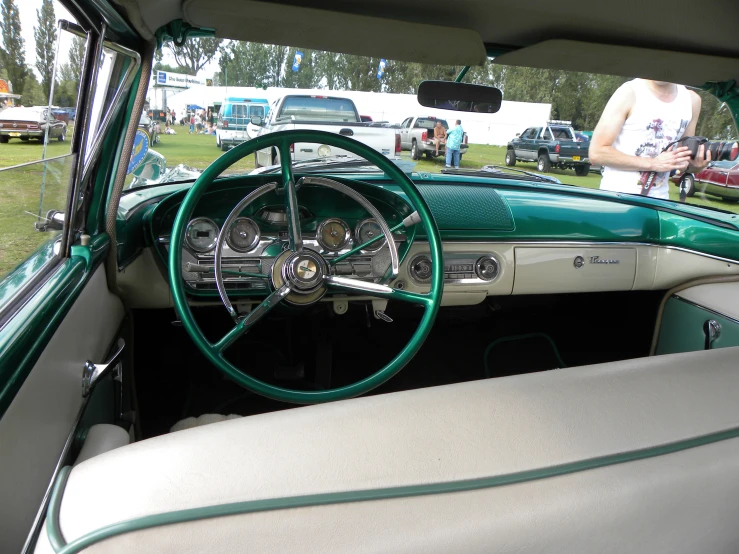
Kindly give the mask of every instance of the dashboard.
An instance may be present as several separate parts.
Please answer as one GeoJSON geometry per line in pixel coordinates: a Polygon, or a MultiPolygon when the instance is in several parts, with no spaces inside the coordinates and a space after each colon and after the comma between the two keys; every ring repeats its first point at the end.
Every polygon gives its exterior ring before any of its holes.
{"type": "MultiPolygon", "coordinates": [[[[371,282],[385,282],[391,265],[390,252],[384,237],[349,255],[350,251],[381,235],[380,223],[367,210],[339,190],[308,184],[300,187],[298,212],[304,247],[319,253],[327,262],[333,263],[332,273],[371,282]]],[[[243,210],[226,231],[222,254],[223,284],[230,295],[245,296],[264,294],[269,288],[269,280],[275,263],[288,246],[287,219],[284,196],[276,191],[261,196],[243,210]]],[[[244,189],[225,189],[218,194],[207,193],[186,226],[182,255],[182,276],[192,296],[212,296],[216,290],[214,267],[217,239],[232,207],[256,187],[244,189]]],[[[408,204],[392,193],[359,185],[361,192],[392,228],[413,212],[408,204]]],[[[152,233],[157,243],[161,261],[166,264],[171,240],[170,233],[181,197],[156,209],[151,221],[152,233]]],[[[414,230],[399,229],[392,236],[402,260],[413,240],[414,230]]]]}
{"type": "MultiPolygon", "coordinates": [[[[412,176],[435,217],[443,241],[444,305],[474,305],[489,296],[639,290],[662,290],[696,277],[739,273],[739,234],[730,216],[713,221],[647,205],[649,200],[612,198],[569,187],[552,185],[494,184],[451,180],[451,176],[412,176]]],[[[399,275],[389,279],[389,251],[383,240],[346,257],[347,253],[379,232],[377,222],[368,211],[340,191],[305,184],[298,192],[301,229],[306,247],[320,253],[326,260],[341,259],[332,266],[332,273],[418,292],[426,292],[433,264],[421,225],[398,229],[393,235],[400,258],[399,275]]],[[[119,214],[121,272],[119,282],[132,296],[141,295],[138,305],[172,305],[166,274],[171,228],[187,188],[181,185],[156,198],[154,189],[124,196],[119,214]],[[124,237],[143,232],[138,251],[128,250],[137,241],[124,237]],[[140,285],[146,279],[148,292],[140,285]]],[[[245,208],[227,232],[223,249],[224,284],[229,295],[242,302],[259,302],[271,288],[268,277],[288,240],[283,196],[272,191],[245,208]]],[[[203,196],[187,226],[182,256],[182,273],[191,302],[209,304],[219,302],[213,271],[215,240],[232,208],[247,194],[275,177],[258,175],[220,180],[203,196]]],[[[362,176],[362,180],[335,178],[364,196],[393,228],[414,211],[398,187],[385,180],[362,176]]]]}

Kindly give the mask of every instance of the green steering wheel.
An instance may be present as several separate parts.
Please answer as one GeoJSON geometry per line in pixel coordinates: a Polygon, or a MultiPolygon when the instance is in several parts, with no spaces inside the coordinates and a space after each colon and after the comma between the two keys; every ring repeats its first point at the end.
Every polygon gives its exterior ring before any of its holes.
{"type": "MultiPolygon", "coordinates": [[[[170,243],[168,273],[176,311],[184,327],[199,349],[216,367],[242,386],[258,394],[280,401],[301,404],[317,403],[350,398],[370,391],[398,373],[418,351],[430,332],[437,314],[443,292],[442,251],[439,231],[428,206],[413,182],[398,166],[376,151],[353,139],[321,131],[280,131],[247,141],[220,156],[201,175],[186,194],[174,221],[170,243]],[[395,289],[381,284],[332,276],[329,264],[316,251],[303,248],[294,178],[291,163],[290,145],[297,142],[319,143],[347,150],[373,163],[398,184],[417,213],[414,221],[420,221],[424,226],[433,263],[429,292],[424,294],[395,289]],[[283,271],[271,271],[271,284],[274,290],[244,318],[235,317],[235,326],[219,341],[211,344],[195,321],[189,306],[182,276],[182,252],[185,230],[197,203],[217,176],[242,158],[259,150],[273,147],[279,150],[288,227],[288,252],[280,255],[283,271]],[[244,373],[224,357],[224,351],[284,298],[291,294],[304,293],[309,289],[314,293],[319,287],[415,303],[424,306],[424,313],[417,329],[405,347],[384,367],[361,381],[342,387],[317,391],[294,390],[269,384],[244,373]],[[302,273],[306,265],[310,265],[310,274],[302,273]]],[[[316,300],[321,296],[313,294],[316,300]]]]}

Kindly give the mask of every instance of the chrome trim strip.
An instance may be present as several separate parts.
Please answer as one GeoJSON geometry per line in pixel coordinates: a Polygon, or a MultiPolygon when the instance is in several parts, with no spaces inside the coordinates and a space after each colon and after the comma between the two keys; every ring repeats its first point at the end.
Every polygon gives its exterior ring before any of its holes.
{"type": "MultiPolygon", "coordinates": [[[[527,246],[531,245],[540,246],[556,246],[554,247],[579,246],[595,247],[602,246],[620,246],[624,247],[633,246],[645,246],[679,251],[728,263],[739,265],[739,259],[731,259],[686,248],[677,246],[655,243],[639,242],[617,241],[606,241],[602,242],[598,241],[544,241],[538,240],[530,241],[505,239],[507,240],[473,241],[463,241],[457,240],[453,241],[443,240],[443,244],[479,244],[483,245],[498,244],[507,244],[517,246],[527,246]]],[[[416,239],[415,244],[426,244],[428,242],[416,239]]]]}
{"type": "Polygon", "coordinates": [[[78,428],[87,406],[91,397],[81,397],[82,401],[76,417],[53,472],[47,489],[43,497],[41,505],[38,511],[21,552],[23,554],[30,554],[34,549],[39,536],[42,530],[42,523],[45,517],[50,500],[53,487],[75,440],[78,428]]]}
{"type": "Polygon", "coordinates": [[[739,321],[736,317],[725,314],[692,301],[680,296],[678,292],[671,297],[675,299],[686,303],[695,307],[703,310],[713,315],[719,316],[736,324],[739,325],[739,321]]]}
{"type": "Polygon", "coordinates": [[[111,108],[106,112],[99,125],[90,147],[83,157],[85,159],[84,164],[81,181],[84,181],[90,170],[102,145],[102,142],[108,128],[122,106],[121,98],[130,88],[136,73],[141,65],[141,59],[139,54],[134,51],[110,42],[104,42],[103,47],[131,58],[131,62],[110,103],[111,108]]]}

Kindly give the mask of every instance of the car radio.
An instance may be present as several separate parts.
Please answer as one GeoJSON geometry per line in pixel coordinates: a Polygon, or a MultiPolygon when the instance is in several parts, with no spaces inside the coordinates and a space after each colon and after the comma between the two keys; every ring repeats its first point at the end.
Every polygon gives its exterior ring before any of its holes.
{"type": "MultiPolygon", "coordinates": [[[[447,285],[451,283],[472,284],[486,284],[495,280],[500,273],[500,263],[494,255],[489,253],[456,253],[454,254],[445,254],[444,261],[444,281],[447,285]]],[[[410,276],[416,283],[425,284],[430,282],[433,264],[428,253],[419,253],[410,260],[409,271],[410,276]]]]}

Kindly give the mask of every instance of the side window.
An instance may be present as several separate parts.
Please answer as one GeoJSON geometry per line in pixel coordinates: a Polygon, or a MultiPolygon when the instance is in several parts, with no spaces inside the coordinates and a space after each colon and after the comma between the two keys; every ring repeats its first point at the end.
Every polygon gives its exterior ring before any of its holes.
{"type": "MultiPolygon", "coordinates": [[[[0,154],[0,279],[0,285],[20,286],[42,268],[53,254],[54,244],[50,240],[58,237],[62,228],[68,192],[77,158],[71,147],[78,102],[80,74],[88,38],[75,35],[59,26],[59,19],[71,20],[69,13],[56,1],[52,2],[51,11],[17,10],[17,0],[8,3],[19,14],[20,26],[17,33],[4,34],[4,47],[14,52],[25,49],[26,59],[17,67],[6,66],[0,73],[0,154]],[[34,261],[27,258],[40,248],[48,254],[34,261]],[[29,41],[35,28],[41,30],[35,43],[29,41]],[[53,54],[58,51],[60,56],[56,61],[53,54]]],[[[0,287],[0,313],[8,298],[3,297],[9,287],[0,287]]]]}
{"type": "Polygon", "coordinates": [[[552,135],[549,128],[546,128],[543,133],[542,138],[545,140],[552,140],[552,135]]]}
{"type": "MultiPolygon", "coordinates": [[[[112,43],[104,43],[99,61],[90,59],[100,41],[77,24],[63,6],[54,0],[50,10],[19,10],[20,31],[14,36],[3,35],[4,41],[16,41],[14,51],[26,51],[27,70],[19,72],[6,68],[0,72],[0,91],[9,90],[0,99],[0,236],[0,315],[11,310],[14,304],[7,301],[20,289],[46,274],[44,268],[64,255],[65,236],[76,240],[69,227],[82,203],[80,194],[69,207],[70,186],[83,182],[97,157],[109,121],[123,109],[124,92],[131,83],[139,65],[138,56],[112,43]],[[95,87],[89,90],[82,87],[85,71],[94,60],[100,67],[95,87]],[[38,29],[36,44],[24,44],[33,33],[34,28],[38,29]],[[85,114],[83,105],[92,104],[90,112],[85,114]]],[[[18,0],[4,0],[5,4],[17,9],[18,0]]]]}
{"type": "Polygon", "coordinates": [[[412,118],[408,117],[410,118],[406,118],[401,125],[401,128],[408,128],[410,125],[412,118]]]}
{"type": "Polygon", "coordinates": [[[250,107],[250,117],[253,116],[259,116],[263,118],[264,118],[264,107],[259,105],[253,105],[251,106],[250,107]]]}

